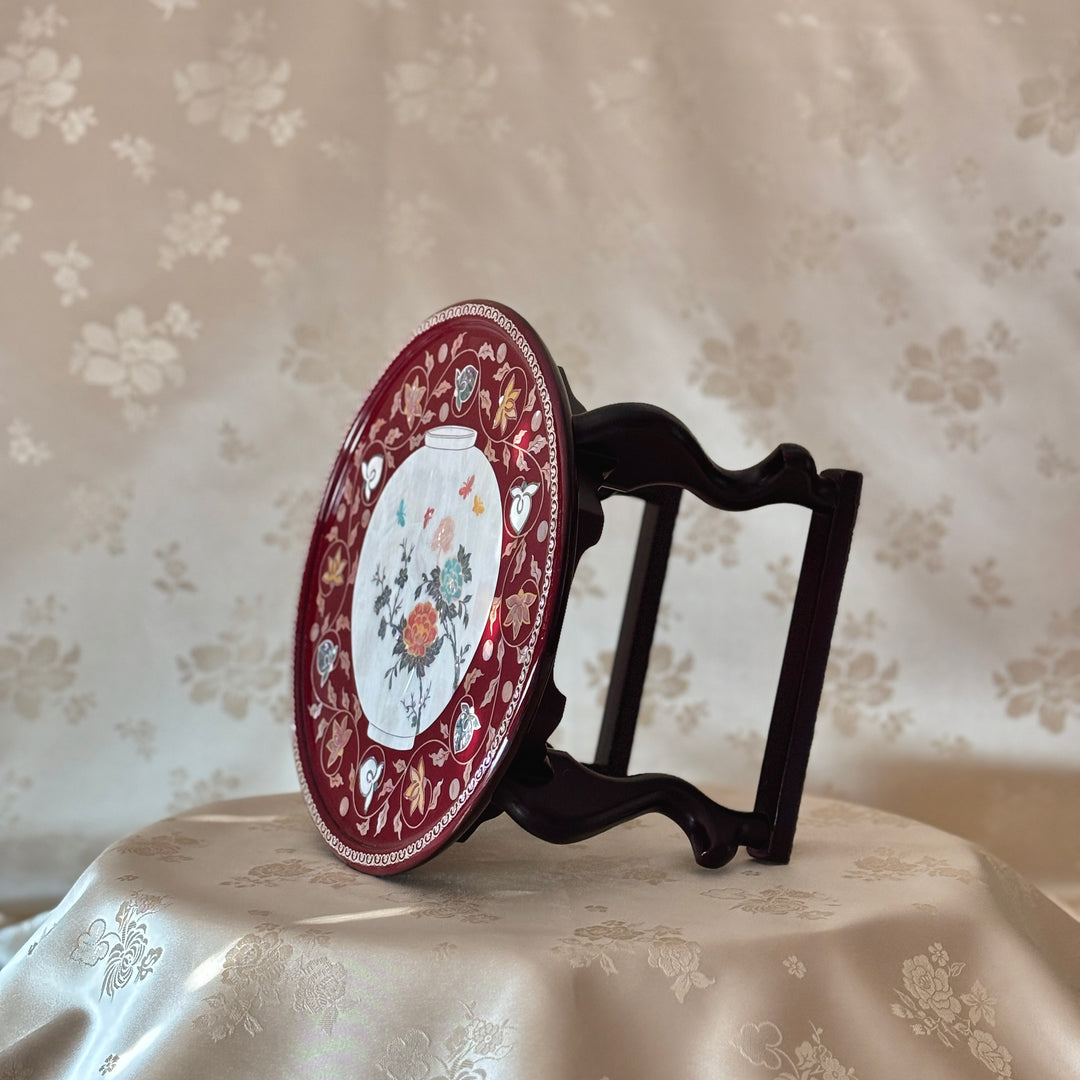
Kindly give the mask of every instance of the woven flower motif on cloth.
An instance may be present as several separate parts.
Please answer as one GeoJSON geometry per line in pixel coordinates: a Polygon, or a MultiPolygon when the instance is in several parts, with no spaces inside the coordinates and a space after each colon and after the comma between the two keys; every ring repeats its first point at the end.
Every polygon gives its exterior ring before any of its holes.
{"type": "Polygon", "coordinates": [[[106,920],[98,917],[78,936],[70,953],[71,959],[92,968],[104,959],[105,965],[99,998],[107,996],[110,1000],[134,980],[140,982],[150,975],[163,952],[161,947],[151,948],[146,922],[138,920],[140,916],[157,910],[163,902],[163,897],[137,893],[122,902],[115,916],[116,929],[109,932],[106,920]]]}
{"type": "Polygon", "coordinates": [[[822,1041],[823,1029],[811,1023],[811,1039],[802,1041],[790,1054],[783,1046],[783,1035],[779,1027],[770,1020],[757,1023],[749,1022],[742,1025],[733,1043],[741,1055],[752,1064],[772,1071],[777,1074],[777,1080],[859,1080],[853,1068],[844,1066],[822,1041]]]}
{"type": "Polygon", "coordinates": [[[649,967],[657,969],[673,980],[670,988],[681,1005],[691,989],[704,989],[714,984],[716,979],[699,970],[701,951],[699,943],[685,939],[680,929],[661,925],[646,928],[637,923],[628,923],[622,920],[608,920],[603,923],[576,928],[573,937],[562,938],[552,951],[568,956],[572,967],[590,967],[595,962],[606,975],[619,974],[614,957],[619,954],[632,955],[641,952],[641,946],[647,946],[647,960],[649,967]]]}
{"type": "Polygon", "coordinates": [[[1005,1080],[1012,1077],[1012,1054],[985,1028],[995,1026],[997,1001],[979,980],[974,980],[967,992],[961,992],[954,983],[965,971],[965,963],[952,960],[944,946],[937,941],[929,947],[927,952],[904,960],[901,971],[904,990],[895,990],[899,1001],[891,1006],[894,1015],[912,1021],[912,1031],[919,1036],[935,1036],[945,1047],[954,1048],[966,1045],[973,1056],[994,1075],[1005,1080]]]}
{"type": "Polygon", "coordinates": [[[390,1080],[480,1080],[493,1074],[488,1071],[490,1066],[503,1059],[513,1050],[514,1045],[510,1040],[511,1027],[508,1019],[497,1021],[489,1020],[478,1014],[475,1005],[461,1003],[466,1017],[447,1034],[440,1045],[435,1045],[429,1035],[421,1029],[413,1028],[391,1039],[376,1066],[380,1075],[390,1080]]]}
{"type": "Polygon", "coordinates": [[[295,935],[278,925],[268,922],[259,924],[231,947],[226,954],[220,977],[222,989],[204,998],[205,1010],[193,1020],[196,1029],[204,1031],[214,1043],[226,1039],[240,1028],[252,1037],[261,1033],[275,1010],[283,1008],[308,1016],[328,1035],[332,1034],[340,1012],[352,1002],[347,996],[347,974],[343,963],[332,959],[328,948],[331,936],[325,931],[305,932],[295,935]]]}

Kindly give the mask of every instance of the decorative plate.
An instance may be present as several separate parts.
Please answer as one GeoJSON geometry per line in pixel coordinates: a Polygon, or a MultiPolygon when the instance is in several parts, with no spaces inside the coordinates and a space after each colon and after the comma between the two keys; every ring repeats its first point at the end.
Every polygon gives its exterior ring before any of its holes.
{"type": "Polygon", "coordinates": [[[561,378],[535,332],[518,315],[498,305],[479,301],[445,309],[424,323],[378,381],[353,422],[334,466],[316,523],[300,594],[295,656],[295,755],[306,802],[322,834],[341,858],[372,875],[398,873],[428,859],[477,819],[509,761],[530,706],[533,677],[555,638],[571,569],[563,565],[576,506],[568,417],[561,378]]]}

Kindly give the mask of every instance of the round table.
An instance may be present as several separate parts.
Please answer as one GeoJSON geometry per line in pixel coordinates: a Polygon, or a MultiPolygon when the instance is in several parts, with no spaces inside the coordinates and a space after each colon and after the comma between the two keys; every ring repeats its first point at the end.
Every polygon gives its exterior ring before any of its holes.
{"type": "MultiPolygon", "coordinates": [[[[177,1076],[453,1078],[758,1078],[1063,1077],[1080,1073],[1080,925],[995,857],[941,831],[874,810],[819,798],[806,798],[791,865],[762,865],[742,856],[716,872],[694,866],[678,828],[654,814],[582,843],[562,847],[539,841],[502,817],[433,861],[392,879],[359,874],[333,856],[295,793],[217,803],[165,820],[109,847],[0,976],[0,1075],[6,1077],[177,1076]]],[[[711,792],[738,805],[746,792],[711,792]]]]}

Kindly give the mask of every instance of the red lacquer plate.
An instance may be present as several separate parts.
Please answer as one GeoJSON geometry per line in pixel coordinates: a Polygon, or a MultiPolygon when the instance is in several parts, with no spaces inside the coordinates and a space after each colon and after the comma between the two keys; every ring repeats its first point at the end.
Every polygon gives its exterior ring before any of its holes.
{"type": "Polygon", "coordinates": [[[565,565],[576,504],[568,407],[561,378],[537,335],[519,315],[493,302],[472,302],[445,309],[426,321],[379,379],[350,428],[334,466],[316,523],[300,594],[295,653],[295,755],[306,802],[323,836],[342,860],[377,876],[401,872],[431,857],[478,819],[510,759],[531,707],[535,676],[554,644],[571,569],[565,565]]]}

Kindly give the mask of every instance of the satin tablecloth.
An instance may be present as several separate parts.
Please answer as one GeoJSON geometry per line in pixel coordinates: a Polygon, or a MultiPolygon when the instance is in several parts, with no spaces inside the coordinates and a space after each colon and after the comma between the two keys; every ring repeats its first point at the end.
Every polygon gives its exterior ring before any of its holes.
{"type": "MultiPolygon", "coordinates": [[[[0,976],[0,1077],[368,1077],[395,1080],[498,1080],[502,1078],[848,1078],[976,1077],[1059,1078],[1080,1075],[1080,924],[990,854],[942,832],[873,810],[816,798],[805,801],[792,864],[770,868],[741,857],[720,872],[697,869],[682,835],[662,818],[648,817],[582,844],[561,848],[536,841],[504,818],[484,825],[470,840],[400,879],[366,878],[338,862],[321,840],[296,794],[220,802],[153,825],[104,851],[0,976]]],[[[746,795],[712,792],[743,806],[746,795]]]]}

